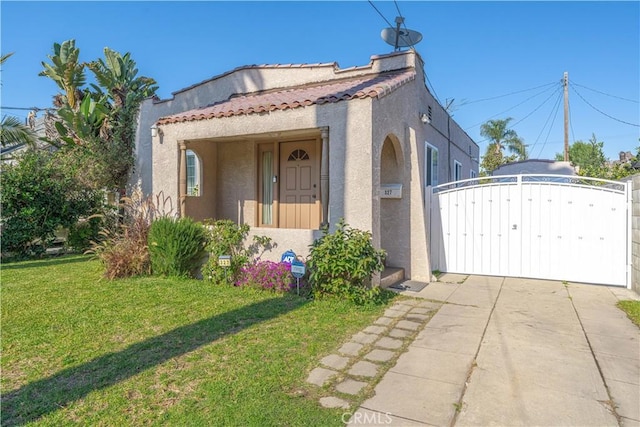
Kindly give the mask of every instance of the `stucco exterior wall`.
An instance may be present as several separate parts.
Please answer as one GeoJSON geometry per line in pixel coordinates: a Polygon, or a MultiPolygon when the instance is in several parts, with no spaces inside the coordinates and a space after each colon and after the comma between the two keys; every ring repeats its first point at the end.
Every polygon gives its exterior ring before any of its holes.
{"type": "MultiPolygon", "coordinates": [[[[148,167],[139,176],[143,191],[154,193],[161,191],[178,201],[179,143],[183,142],[201,158],[203,175],[201,197],[187,197],[188,214],[198,219],[225,218],[256,227],[257,179],[256,140],[278,141],[279,135],[294,132],[318,132],[327,127],[329,136],[329,187],[328,220],[333,227],[341,217],[352,227],[372,232],[374,246],[388,250],[387,265],[404,268],[407,278],[429,281],[431,277],[428,254],[428,214],[424,208],[425,141],[435,146],[439,153],[439,183],[451,181],[454,158],[463,165],[463,178],[468,178],[471,170],[478,171],[479,148],[436,101],[425,87],[421,58],[411,53],[403,52],[374,61],[368,66],[336,71],[334,64],[323,64],[312,67],[271,67],[237,70],[175,93],[171,100],[143,103],[138,138],[139,163],[148,167]],[[152,138],[149,129],[159,118],[226,99],[232,94],[301,84],[416,66],[416,78],[376,98],[360,98],[258,114],[238,115],[221,118],[164,124],[156,137],[152,138]],[[380,198],[380,184],[402,183],[402,199],[380,198]],[[420,120],[420,115],[431,106],[432,121],[426,124],[420,120]],[[145,172],[151,177],[147,182],[145,172]]],[[[306,256],[311,243],[322,234],[319,230],[253,228],[251,234],[270,236],[278,246],[262,259],[279,260],[282,252],[292,248],[298,255],[306,256]]]]}
{"type": "Polygon", "coordinates": [[[216,168],[212,166],[217,164],[217,144],[208,143],[203,141],[190,144],[189,149],[195,152],[200,162],[201,170],[200,169],[201,181],[199,185],[200,196],[187,196],[186,201],[187,209],[193,219],[200,221],[206,219],[217,218],[216,206],[217,194],[217,177],[216,168]]]}
{"type": "Polygon", "coordinates": [[[416,56],[399,53],[394,55],[385,55],[383,60],[377,60],[380,56],[371,56],[369,65],[340,69],[337,63],[280,65],[268,65],[239,67],[196,84],[172,93],[172,98],[163,100],[149,98],[141,104],[136,135],[136,164],[130,180],[130,187],[139,187],[145,195],[154,192],[153,185],[154,152],[157,146],[153,143],[150,129],[159,118],[209,105],[228,99],[231,95],[320,82],[338,78],[347,78],[371,73],[411,67],[416,63],[416,56]]]}
{"type": "MultiPolygon", "coordinates": [[[[350,226],[372,231],[372,180],[370,132],[371,99],[364,99],[334,104],[327,104],[260,115],[242,116],[166,125],[162,126],[162,135],[154,139],[153,192],[163,191],[178,201],[178,141],[187,141],[187,147],[202,155],[204,176],[216,176],[212,184],[204,177],[202,203],[206,200],[205,196],[211,187],[218,188],[214,212],[216,218],[225,218],[255,226],[256,213],[256,166],[254,136],[277,136],[279,132],[304,129],[329,128],[330,185],[329,194],[329,223],[334,225],[343,217],[350,226]],[[217,146],[217,168],[213,173],[207,161],[207,147],[217,146]]],[[[300,244],[304,249],[313,242],[302,240],[300,244]]],[[[293,240],[303,236],[296,231],[293,240]]],[[[283,232],[268,232],[283,237],[283,232]]],[[[289,246],[296,246],[293,241],[289,246]]]]}
{"type": "Polygon", "coordinates": [[[632,243],[631,266],[631,287],[636,293],[640,294],[640,174],[634,176],[632,180],[632,243]]]}

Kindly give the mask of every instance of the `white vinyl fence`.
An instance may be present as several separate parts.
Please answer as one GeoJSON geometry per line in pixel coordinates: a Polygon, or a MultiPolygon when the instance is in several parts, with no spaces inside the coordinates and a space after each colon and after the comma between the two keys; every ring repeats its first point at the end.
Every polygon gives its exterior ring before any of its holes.
{"type": "Polygon", "coordinates": [[[426,207],[430,220],[429,238],[431,266],[433,270],[456,273],[537,278],[630,287],[631,231],[631,191],[629,183],[572,176],[550,175],[507,175],[458,181],[430,188],[431,197],[426,197],[426,207]]]}

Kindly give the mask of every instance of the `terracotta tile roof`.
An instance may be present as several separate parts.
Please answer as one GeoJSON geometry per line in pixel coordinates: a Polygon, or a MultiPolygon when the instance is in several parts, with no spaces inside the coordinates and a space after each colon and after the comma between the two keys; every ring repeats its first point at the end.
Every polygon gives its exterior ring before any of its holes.
{"type": "Polygon", "coordinates": [[[334,103],[358,98],[377,97],[383,97],[405,83],[415,79],[416,74],[414,68],[409,70],[389,72],[375,75],[361,76],[353,79],[329,81],[316,85],[307,85],[299,87],[282,89],[265,93],[251,94],[232,97],[225,101],[202,108],[188,111],[160,118],[157,123],[164,124],[219,118],[297,108],[317,104],[334,103]]]}

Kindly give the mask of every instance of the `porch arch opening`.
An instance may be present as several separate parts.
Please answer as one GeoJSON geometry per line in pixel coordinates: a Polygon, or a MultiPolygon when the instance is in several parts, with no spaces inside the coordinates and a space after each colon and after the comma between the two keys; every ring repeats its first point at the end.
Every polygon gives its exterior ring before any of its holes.
{"type": "Polygon", "coordinates": [[[399,267],[404,265],[404,259],[408,246],[405,234],[409,228],[409,217],[407,207],[407,190],[404,186],[404,166],[405,162],[404,155],[400,141],[395,135],[391,134],[384,139],[380,157],[380,189],[386,188],[390,185],[397,189],[401,185],[401,193],[386,194],[380,190],[380,246],[387,252],[386,265],[390,267],[399,267]]]}

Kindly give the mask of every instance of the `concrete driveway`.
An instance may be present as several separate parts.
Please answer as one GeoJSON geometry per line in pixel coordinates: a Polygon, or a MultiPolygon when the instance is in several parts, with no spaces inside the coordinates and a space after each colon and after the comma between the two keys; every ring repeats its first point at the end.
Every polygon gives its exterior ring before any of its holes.
{"type": "Polygon", "coordinates": [[[363,403],[351,419],[349,425],[518,426],[640,426],[640,331],[615,304],[619,299],[638,299],[638,295],[626,289],[543,280],[447,274],[418,293],[406,291],[407,295],[446,302],[377,385],[374,396],[363,403]]]}

